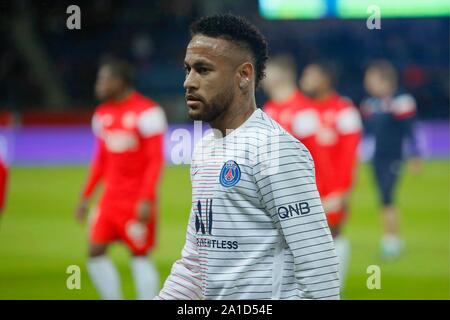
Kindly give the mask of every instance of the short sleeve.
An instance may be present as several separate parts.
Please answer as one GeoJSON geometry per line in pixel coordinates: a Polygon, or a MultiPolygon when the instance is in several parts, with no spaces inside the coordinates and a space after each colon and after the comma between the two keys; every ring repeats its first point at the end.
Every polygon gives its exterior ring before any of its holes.
{"type": "Polygon", "coordinates": [[[338,112],[336,121],[336,125],[337,131],[341,134],[351,134],[360,132],[362,128],[362,124],[360,115],[356,108],[350,106],[345,108],[338,112]]]}
{"type": "Polygon", "coordinates": [[[392,111],[395,117],[401,119],[407,118],[413,116],[416,112],[416,104],[415,100],[411,95],[407,94],[403,94],[399,96],[393,101],[392,111]]]}
{"type": "Polygon", "coordinates": [[[101,123],[100,118],[98,114],[94,114],[93,118],[92,116],[91,124],[92,130],[94,134],[96,137],[100,137],[101,129],[101,123]]]}
{"type": "Polygon", "coordinates": [[[160,106],[156,106],[147,109],[140,113],[138,118],[137,125],[139,131],[142,136],[147,138],[156,135],[163,134],[167,128],[167,122],[165,114],[163,110],[160,106]]]}

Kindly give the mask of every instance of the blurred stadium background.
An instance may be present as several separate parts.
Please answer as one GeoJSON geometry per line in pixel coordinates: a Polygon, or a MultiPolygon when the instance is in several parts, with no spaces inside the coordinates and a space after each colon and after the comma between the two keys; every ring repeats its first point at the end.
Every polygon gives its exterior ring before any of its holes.
{"type": "MultiPolygon", "coordinates": [[[[258,26],[268,38],[271,54],[289,52],[295,57],[299,70],[307,63],[319,59],[332,59],[339,67],[338,90],[358,104],[365,95],[362,84],[363,69],[374,58],[388,58],[399,69],[402,88],[417,99],[419,121],[417,129],[422,155],[426,159],[423,172],[418,175],[407,173],[401,181],[398,195],[406,244],[406,253],[396,262],[384,263],[377,257],[380,232],[377,200],[372,176],[366,161],[370,158],[371,142],[369,137],[361,146],[361,161],[352,202],[352,213],[345,231],[350,239],[352,247],[351,265],[344,293],[345,299],[450,299],[450,237],[449,202],[450,188],[449,143],[449,26],[450,4],[447,0],[383,1],[341,0],[214,1],[202,0],[138,1],[105,0],[83,1],[1,1],[0,7],[0,151],[10,169],[6,208],[0,217],[0,299],[96,299],[97,295],[87,275],[85,267],[86,229],[75,222],[73,213],[92,153],[93,139],[89,125],[91,115],[96,104],[93,89],[98,63],[105,57],[116,56],[130,60],[137,69],[136,86],[140,91],[158,101],[165,109],[172,129],[190,125],[186,116],[182,84],[184,73],[182,66],[190,22],[203,15],[221,12],[231,12],[245,16],[258,26]],[[67,290],[66,285],[66,267],[78,264],[82,269],[82,290],[67,290]],[[368,265],[379,265],[382,271],[381,290],[369,290],[366,286],[368,265]],[[369,4],[378,4],[381,9],[381,30],[369,30],[366,25],[369,4]],[[77,4],[81,10],[81,30],[67,30],[67,6],[77,4]]],[[[166,140],[167,165],[161,187],[161,214],[158,245],[154,256],[163,281],[183,246],[190,203],[190,187],[188,166],[170,164],[171,138],[169,130],[166,140]]],[[[111,252],[121,274],[126,299],[135,298],[125,247],[115,246],[111,252]]],[[[256,101],[261,106],[266,98],[260,91],[256,101]]]]}

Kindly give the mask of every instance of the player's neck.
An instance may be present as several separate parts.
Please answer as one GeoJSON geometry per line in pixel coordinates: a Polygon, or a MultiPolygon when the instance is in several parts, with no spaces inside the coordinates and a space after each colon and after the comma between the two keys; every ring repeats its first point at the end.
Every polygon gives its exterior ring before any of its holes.
{"type": "Polygon", "coordinates": [[[114,96],[113,96],[111,100],[115,103],[119,103],[128,98],[130,94],[135,90],[131,88],[128,88],[123,90],[114,96]]]}
{"type": "Polygon", "coordinates": [[[331,89],[327,89],[329,90],[325,90],[317,94],[316,97],[314,97],[315,100],[322,101],[326,100],[335,93],[335,90],[331,89]]]}
{"type": "Polygon", "coordinates": [[[238,101],[232,104],[228,110],[216,119],[209,123],[212,128],[220,131],[223,137],[224,137],[232,131],[240,127],[253,113],[256,109],[256,104],[254,94],[253,96],[248,98],[245,103],[238,101]]]}
{"type": "Polygon", "coordinates": [[[297,90],[297,89],[295,85],[284,85],[286,86],[282,86],[273,92],[272,99],[273,101],[278,103],[282,103],[288,100],[294,95],[297,90]]]}
{"type": "Polygon", "coordinates": [[[389,100],[393,98],[395,94],[395,91],[391,90],[388,91],[384,93],[384,94],[380,96],[380,99],[385,100],[389,100]]]}

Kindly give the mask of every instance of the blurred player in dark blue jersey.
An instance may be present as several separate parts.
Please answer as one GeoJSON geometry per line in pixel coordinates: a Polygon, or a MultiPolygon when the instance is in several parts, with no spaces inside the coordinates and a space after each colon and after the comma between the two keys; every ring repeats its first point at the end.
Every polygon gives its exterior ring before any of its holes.
{"type": "Polygon", "coordinates": [[[365,73],[364,86],[370,97],[363,101],[361,108],[367,131],[375,136],[375,150],[372,163],[377,186],[382,204],[382,217],[384,233],[381,243],[381,258],[388,260],[395,259],[401,254],[404,245],[399,235],[399,214],[394,199],[395,191],[404,158],[403,147],[403,141],[408,140],[412,157],[411,166],[414,172],[420,171],[421,164],[416,141],[413,130],[416,108],[415,100],[411,95],[398,92],[398,73],[389,61],[379,60],[370,64],[365,73]]]}

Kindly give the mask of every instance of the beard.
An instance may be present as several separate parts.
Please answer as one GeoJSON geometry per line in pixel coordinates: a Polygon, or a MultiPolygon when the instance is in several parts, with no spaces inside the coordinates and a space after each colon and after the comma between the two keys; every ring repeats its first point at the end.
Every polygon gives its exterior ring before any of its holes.
{"type": "Polygon", "coordinates": [[[191,120],[198,121],[204,121],[210,123],[217,119],[227,111],[230,107],[234,98],[234,93],[231,87],[226,89],[227,90],[223,90],[215,96],[208,102],[202,100],[202,106],[199,110],[189,111],[188,115],[191,120]]]}
{"type": "Polygon", "coordinates": [[[314,99],[317,97],[317,90],[310,88],[300,88],[300,89],[306,96],[311,98],[314,99]]]}

